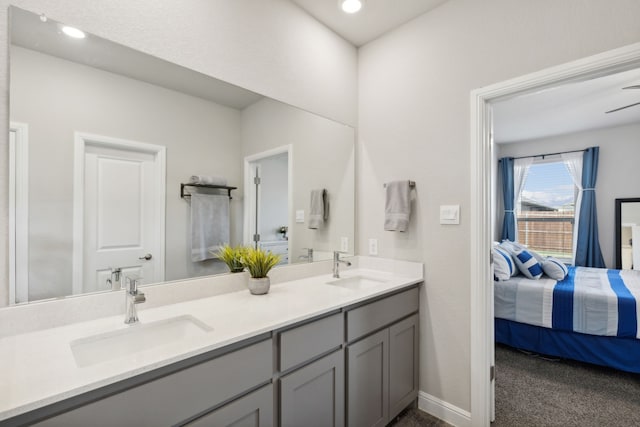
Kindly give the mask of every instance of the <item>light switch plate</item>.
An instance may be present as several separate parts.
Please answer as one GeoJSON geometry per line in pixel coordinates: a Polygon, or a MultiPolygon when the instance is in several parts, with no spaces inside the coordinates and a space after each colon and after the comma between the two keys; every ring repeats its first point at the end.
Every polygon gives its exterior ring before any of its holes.
{"type": "Polygon", "coordinates": [[[440,205],[440,224],[451,225],[456,225],[460,223],[460,205],[440,205]]]}
{"type": "Polygon", "coordinates": [[[296,210],[295,215],[295,219],[296,223],[304,223],[304,210],[296,210]]]}

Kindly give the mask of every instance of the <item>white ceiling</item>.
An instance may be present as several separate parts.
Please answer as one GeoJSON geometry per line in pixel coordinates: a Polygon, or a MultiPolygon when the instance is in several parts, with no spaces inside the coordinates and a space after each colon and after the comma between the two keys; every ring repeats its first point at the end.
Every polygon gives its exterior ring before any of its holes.
{"type": "Polygon", "coordinates": [[[363,0],[364,4],[361,10],[354,14],[346,14],[340,9],[339,0],[291,0],[319,21],[356,46],[361,46],[375,39],[385,33],[438,6],[448,0],[363,0]]]}
{"type": "Polygon", "coordinates": [[[640,89],[621,89],[626,86],[640,85],[640,68],[589,80],[572,83],[499,102],[493,103],[494,139],[496,143],[516,142],[563,134],[640,122],[640,105],[608,114],[604,112],[631,104],[640,102],[640,89]]]}
{"type": "Polygon", "coordinates": [[[11,44],[29,49],[146,82],[201,98],[233,108],[242,109],[261,99],[261,95],[192,70],[90,34],[84,40],[72,39],[60,32],[63,24],[49,19],[45,22],[41,22],[39,15],[11,6],[11,44]]]}

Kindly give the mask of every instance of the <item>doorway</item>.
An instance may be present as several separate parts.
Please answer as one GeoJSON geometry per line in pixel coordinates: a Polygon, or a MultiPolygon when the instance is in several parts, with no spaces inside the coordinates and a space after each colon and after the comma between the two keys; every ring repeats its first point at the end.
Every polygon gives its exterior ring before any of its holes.
{"type": "Polygon", "coordinates": [[[124,275],[138,275],[146,284],[164,281],[165,199],[165,147],[103,136],[76,133],[74,165],[74,216],[73,279],[73,294],[115,289],[124,284],[124,275]]]}
{"type": "Polygon", "coordinates": [[[490,103],[577,81],[586,80],[631,69],[640,66],[640,43],[639,43],[559,66],[476,90],[471,93],[471,266],[471,410],[471,425],[489,425],[494,415],[493,375],[494,359],[493,293],[490,254],[492,235],[492,190],[493,140],[493,123],[490,103]]]}
{"type": "Polygon", "coordinates": [[[9,137],[9,262],[9,305],[28,302],[29,298],[29,291],[28,284],[29,280],[28,265],[29,247],[28,242],[29,200],[28,196],[29,186],[29,179],[28,158],[29,154],[28,135],[28,124],[11,122],[9,137]]]}
{"type": "Polygon", "coordinates": [[[245,244],[270,251],[281,256],[280,264],[289,264],[289,240],[291,231],[289,226],[292,196],[292,147],[288,145],[253,155],[245,158],[245,229],[244,240],[245,244]]]}

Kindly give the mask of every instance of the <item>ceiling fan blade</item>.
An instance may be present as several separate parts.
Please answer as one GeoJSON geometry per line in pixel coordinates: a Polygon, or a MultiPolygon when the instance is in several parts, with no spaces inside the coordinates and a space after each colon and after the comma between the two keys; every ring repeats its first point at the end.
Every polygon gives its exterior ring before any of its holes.
{"type": "Polygon", "coordinates": [[[640,85],[631,85],[633,86],[624,87],[621,89],[640,89],[640,85]]]}
{"type": "Polygon", "coordinates": [[[606,114],[619,111],[624,109],[639,105],[640,105],[640,102],[632,104],[626,106],[615,109],[608,111],[605,112],[605,114],[606,114]]]}

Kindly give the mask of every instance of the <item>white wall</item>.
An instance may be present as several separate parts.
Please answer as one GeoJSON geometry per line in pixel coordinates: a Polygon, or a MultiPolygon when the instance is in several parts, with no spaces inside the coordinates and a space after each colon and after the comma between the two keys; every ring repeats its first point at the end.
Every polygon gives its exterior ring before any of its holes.
{"type": "Polygon", "coordinates": [[[514,0],[450,1],[361,48],[359,52],[359,85],[357,229],[359,253],[366,254],[367,238],[379,238],[380,255],[425,262],[425,283],[421,296],[421,344],[420,387],[422,391],[466,411],[470,411],[470,252],[469,243],[470,175],[470,90],[635,42],[640,41],[640,2],[633,0],[591,1],[587,0],[541,1],[514,0]],[[415,209],[408,233],[383,232],[384,198],[382,183],[393,179],[413,179],[417,182],[415,209]],[[457,226],[438,225],[439,204],[461,204],[461,224],[457,226]]]}
{"type": "MultiPolygon", "coordinates": [[[[274,98],[352,125],[356,122],[357,58],[356,49],[287,0],[189,0],[170,2],[114,0],[106,2],[98,0],[0,0],[0,22],[8,22],[7,10],[9,3],[36,13],[44,13],[53,19],[73,25],[100,36],[274,98]]],[[[8,171],[8,48],[7,31],[0,31],[0,171],[8,171]]],[[[2,172],[0,179],[0,282],[8,283],[8,208],[7,203],[8,175],[2,172]]],[[[8,302],[7,286],[0,286],[0,307],[8,302]]]]}
{"type": "Polygon", "coordinates": [[[640,197],[640,169],[637,161],[640,157],[640,144],[638,140],[640,133],[640,124],[629,125],[568,134],[515,143],[501,144],[499,148],[499,157],[515,157],[582,149],[594,146],[600,146],[598,172],[596,187],[596,201],[598,218],[600,245],[605,262],[608,268],[615,268],[615,198],[625,198],[640,197]]]}
{"type": "MultiPolygon", "coordinates": [[[[11,120],[28,124],[30,153],[29,284],[30,300],[71,295],[73,231],[74,132],[78,131],[160,145],[167,147],[166,212],[166,281],[226,271],[224,264],[214,261],[192,263],[189,249],[190,205],[179,194],[180,182],[186,182],[193,173],[226,177],[230,185],[239,186],[235,197],[242,193],[240,138],[240,112],[208,101],[33,51],[13,46],[12,52],[11,120]]],[[[242,199],[237,197],[232,200],[232,242],[239,242],[242,219],[242,199]]]]}
{"type": "Polygon", "coordinates": [[[299,256],[307,253],[301,248],[312,248],[316,251],[329,252],[340,249],[340,237],[348,237],[351,251],[355,242],[354,231],[355,212],[354,199],[355,186],[354,163],[354,129],[349,127],[269,99],[264,99],[243,110],[241,119],[242,145],[244,156],[256,154],[278,147],[291,144],[293,148],[292,173],[292,210],[289,217],[290,251],[289,257],[292,262],[297,262],[299,256]],[[308,219],[311,190],[325,188],[329,194],[330,208],[329,218],[321,229],[308,230],[308,219]],[[305,223],[295,223],[295,210],[305,210],[305,223]]]}

